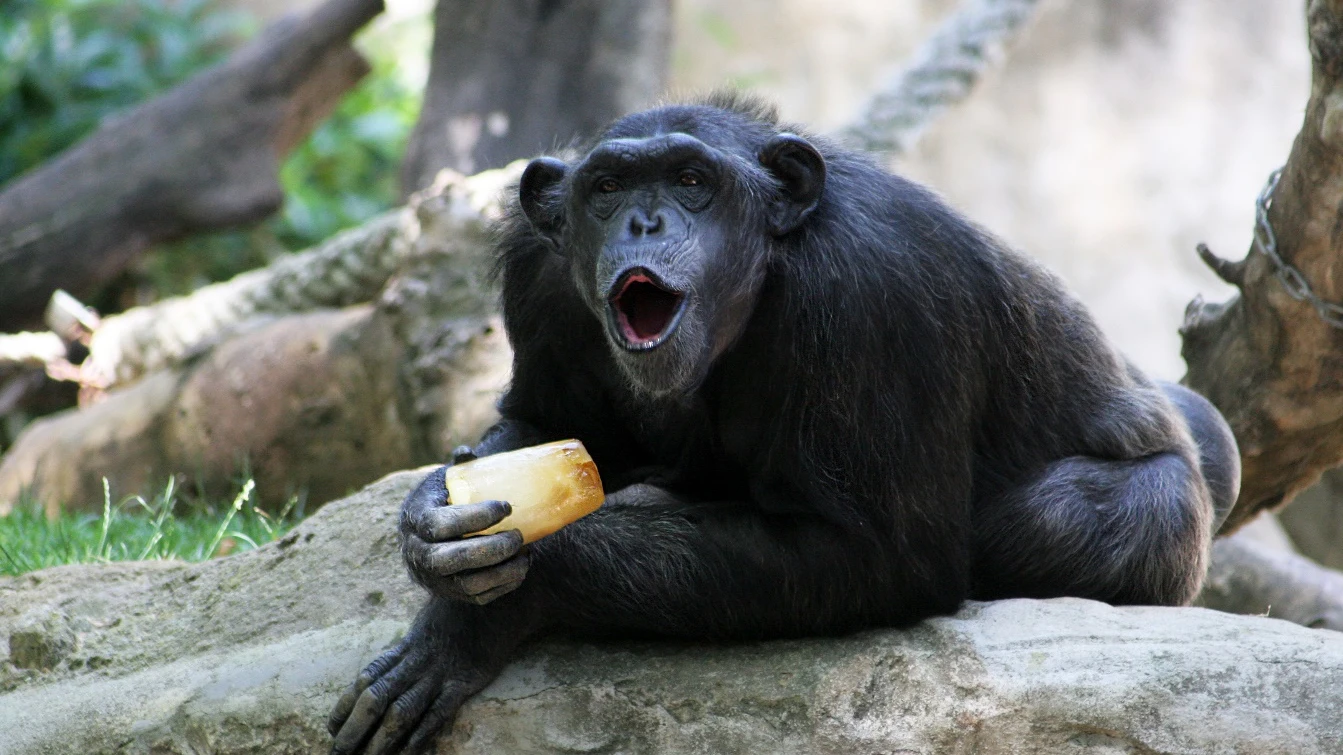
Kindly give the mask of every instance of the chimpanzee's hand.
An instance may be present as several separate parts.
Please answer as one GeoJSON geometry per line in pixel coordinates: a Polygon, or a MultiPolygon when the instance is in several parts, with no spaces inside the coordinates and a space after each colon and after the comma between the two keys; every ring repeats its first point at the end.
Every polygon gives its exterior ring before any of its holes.
{"type": "MultiPolygon", "coordinates": [[[[435,595],[483,605],[517,588],[525,577],[529,563],[520,532],[516,530],[468,538],[462,536],[493,526],[512,511],[507,502],[499,501],[449,505],[444,474],[447,467],[441,467],[430,474],[407,498],[402,507],[400,522],[403,555],[412,577],[435,595]]],[[[454,453],[454,463],[460,463],[474,458],[467,449],[454,453]]]]}
{"type": "Polygon", "coordinates": [[[470,607],[433,597],[417,617],[405,638],[374,660],[345,691],[330,715],[327,727],[335,739],[331,755],[420,753],[429,749],[440,730],[450,726],[463,702],[490,683],[513,647],[512,643],[481,643],[470,617],[459,614],[470,607]]]}

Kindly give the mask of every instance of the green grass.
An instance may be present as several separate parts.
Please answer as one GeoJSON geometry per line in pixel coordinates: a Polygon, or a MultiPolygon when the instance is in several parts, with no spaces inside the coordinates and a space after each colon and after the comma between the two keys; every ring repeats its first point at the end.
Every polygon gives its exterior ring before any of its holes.
{"type": "Polygon", "coordinates": [[[0,517],[0,575],[16,575],[50,566],[78,563],[171,559],[197,561],[247,550],[281,537],[304,516],[298,498],[293,498],[280,512],[270,515],[252,504],[253,481],[247,479],[231,502],[218,506],[182,501],[172,480],[152,502],[135,495],[113,504],[104,481],[104,503],[102,515],[69,513],[48,521],[39,503],[22,500],[8,516],[0,517]]]}

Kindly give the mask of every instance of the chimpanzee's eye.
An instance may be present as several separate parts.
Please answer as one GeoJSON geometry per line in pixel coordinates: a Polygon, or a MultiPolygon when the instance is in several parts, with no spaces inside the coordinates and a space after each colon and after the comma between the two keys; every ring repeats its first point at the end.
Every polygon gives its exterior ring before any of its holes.
{"type": "Polygon", "coordinates": [[[613,193],[620,190],[620,184],[613,178],[608,177],[600,180],[596,185],[597,191],[603,193],[613,193]]]}
{"type": "Polygon", "coordinates": [[[678,176],[678,182],[679,186],[690,187],[698,186],[702,183],[700,177],[693,171],[686,170],[681,172],[678,176]]]}

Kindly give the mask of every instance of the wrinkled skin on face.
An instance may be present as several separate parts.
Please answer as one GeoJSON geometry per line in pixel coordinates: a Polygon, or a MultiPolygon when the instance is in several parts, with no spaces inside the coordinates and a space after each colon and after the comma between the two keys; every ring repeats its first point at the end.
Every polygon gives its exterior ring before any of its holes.
{"type": "Polygon", "coordinates": [[[686,394],[699,385],[716,359],[737,339],[749,317],[772,255],[769,240],[794,230],[817,205],[824,181],[825,162],[810,142],[789,133],[775,136],[756,152],[713,147],[690,133],[672,132],[609,137],[572,166],[554,158],[542,158],[529,165],[520,184],[521,207],[535,228],[568,260],[574,284],[594,316],[603,322],[613,357],[635,390],[653,396],[686,394]]]}

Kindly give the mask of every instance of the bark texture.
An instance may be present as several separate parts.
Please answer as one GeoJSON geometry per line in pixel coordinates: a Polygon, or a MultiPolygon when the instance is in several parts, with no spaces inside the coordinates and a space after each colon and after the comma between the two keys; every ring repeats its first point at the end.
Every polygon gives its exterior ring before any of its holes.
{"type": "Polygon", "coordinates": [[[157,372],[85,408],[60,413],[31,423],[0,461],[0,516],[26,491],[42,502],[50,517],[64,511],[100,511],[105,478],[115,501],[129,494],[160,490],[169,476],[176,475],[190,488],[221,498],[231,494],[241,473],[256,479],[258,501],[278,509],[293,494],[303,494],[314,505],[329,501],[385,473],[414,464],[397,383],[397,369],[403,349],[391,335],[389,323],[368,305],[341,310],[322,310],[275,320],[223,343],[188,367],[157,372]]]}
{"type": "Polygon", "coordinates": [[[115,276],[150,245],[197,232],[246,225],[265,218],[280,206],[283,196],[277,177],[280,161],[370,69],[350,44],[350,36],[384,9],[382,0],[330,0],[306,16],[279,21],[229,60],[162,95],[104,123],[96,132],[52,161],[19,178],[0,193],[0,280],[5,280],[5,296],[0,305],[0,329],[11,330],[37,322],[50,294],[59,286],[83,297],[115,276]]]}
{"type": "MultiPolygon", "coordinates": [[[[1278,278],[1275,263],[1253,246],[1245,260],[1234,262],[1218,259],[1203,249],[1203,257],[1219,276],[1241,289],[1228,303],[1213,304],[1197,299],[1190,305],[1182,331],[1184,356],[1189,368],[1184,383],[1208,397],[1227,417],[1239,442],[1244,471],[1240,497],[1221,531],[1231,533],[1261,511],[1275,509],[1320,478],[1321,473],[1343,461],[1343,330],[1325,322],[1311,303],[1294,299],[1278,278]]],[[[1299,269],[1318,297],[1327,302],[1343,302],[1343,257],[1338,251],[1343,235],[1343,0],[1310,0],[1307,10],[1310,49],[1313,61],[1312,87],[1303,125],[1281,175],[1268,215],[1282,259],[1299,269]]]]}
{"type": "Polygon", "coordinates": [[[560,147],[577,136],[591,134],[614,118],[652,103],[664,90],[670,49],[671,11],[669,0],[439,0],[435,13],[435,37],[424,103],[403,162],[402,183],[405,194],[427,187],[442,167],[470,174],[560,147]]]}

